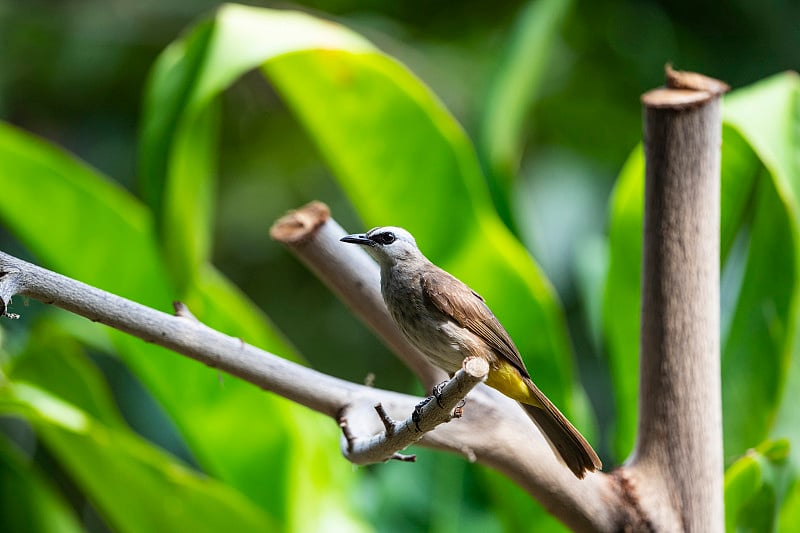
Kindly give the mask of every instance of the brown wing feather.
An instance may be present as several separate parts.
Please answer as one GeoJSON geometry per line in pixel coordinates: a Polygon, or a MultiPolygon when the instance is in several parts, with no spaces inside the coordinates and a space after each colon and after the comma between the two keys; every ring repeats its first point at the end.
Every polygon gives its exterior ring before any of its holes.
{"type": "Polygon", "coordinates": [[[513,341],[503,327],[484,302],[483,298],[472,290],[464,283],[441,269],[424,273],[420,278],[424,296],[442,312],[458,324],[481,338],[497,353],[513,364],[525,378],[530,376],[513,341]]]}

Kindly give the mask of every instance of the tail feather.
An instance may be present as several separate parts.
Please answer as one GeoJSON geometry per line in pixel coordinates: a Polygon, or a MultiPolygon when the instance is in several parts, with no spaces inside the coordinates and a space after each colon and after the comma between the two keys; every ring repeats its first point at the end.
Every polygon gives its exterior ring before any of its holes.
{"type": "Polygon", "coordinates": [[[521,404],[531,419],[539,428],[555,453],[577,477],[582,479],[588,471],[589,472],[602,469],[602,464],[596,453],[588,442],[556,407],[535,385],[532,381],[526,378],[526,382],[539,404],[538,406],[521,404]]]}

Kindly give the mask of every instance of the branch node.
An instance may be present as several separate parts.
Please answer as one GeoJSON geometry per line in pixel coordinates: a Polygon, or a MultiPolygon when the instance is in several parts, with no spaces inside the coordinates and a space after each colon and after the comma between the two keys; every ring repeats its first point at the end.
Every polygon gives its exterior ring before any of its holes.
{"type": "Polygon", "coordinates": [[[184,303],[179,301],[173,301],[173,305],[174,313],[176,317],[186,318],[199,323],[199,320],[195,317],[184,303]]]}
{"type": "Polygon", "coordinates": [[[477,456],[475,452],[471,447],[467,446],[461,446],[460,451],[465,458],[466,458],[468,462],[473,463],[477,462],[477,456]]]}
{"type": "Polygon", "coordinates": [[[397,453],[393,453],[389,459],[392,460],[396,460],[404,462],[416,462],[416,455],[412,454],[408,455],[397,453]]]}
{"type": "Polygon", "coordinates": [[[374,387],[375,378],[375,374],[371,372],[369,372],[365,377],[364,381],[364,385],[371,388],[374,387]]]}

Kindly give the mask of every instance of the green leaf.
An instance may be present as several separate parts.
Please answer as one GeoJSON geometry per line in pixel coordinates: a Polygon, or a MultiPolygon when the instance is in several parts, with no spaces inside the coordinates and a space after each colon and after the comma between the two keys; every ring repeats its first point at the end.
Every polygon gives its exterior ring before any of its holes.
{"type": "Polygon", "coordinates": [[[726,102],[725,121],[740,132],[753,148],[766,169],[766,179],[759,185],[756,199],[757,205],[751,230],[749,255],[736,314],[723,353],[723,401],[726,455],[739,454],[768,436],[787,437],[800,443],[800,433],[794,393],[787,383],[800,384],[800,350],[797,345],[799,281],[800,277],[800,234],[798,230],[798,199],[800,168],[800,116],[797,111],[800,100],[800,77],[789,73],[772,77],[733,94],[726,102]]]}
{"type": "Polygon", "coordinates": [[[73,512],[55,488],[50,485],[41,472],[17,451],[4,437],[0,437],[0,514],[4,531],[28,531],[60,533],[76,533],[82,530],[73,512]]]}
{"type": "MultiPolygon", "coordinates": [[[[130,532],[163,530],[218,531],[228,528],[245,531],[275,530],[276,526],[261,510],[227,486],[189,470],[126,430],[107,427],[93,419],[85,412],[37,387],[18,381],[5,389],[15,409],[31,423],[39,437],[113,529],[130,532]]],[[[4,402],[0,409],[7,410],[9,404],[4,402]]]]}
{"type": "Polygon", "coordinates": [[[490,85],[483,103],[479,146],[487,173],[490,190],[500,216],[509,227],[514,227],[510,203],[511,186],[521,159],[524,145],[524,131],[530,128],[529,109],[540,94],[547,67],[552,57],[555,41],[571,7],[571,0],[537,0],[528,2],[516,19],[504,53],[496,71],[490,81],[490,85]]]}
{"type": "Polygon", "coordinates": [[[162,225],[164,190],[167,180],[172,138],[175,134],[181,114],[186,105],[195,79],[200,68],[212,33],[213,25],[212,21],[205,21],[197,25],[186,39],[177,41],[167,48],[160,56],[150,75],[145,93],[143,128],[141,138],[139,161],[140,165],[139,184],[143,199],[162,225]],[[154,90],[153,87],[163,87],[167,89],[154,90]]]}
{"type": "Polygon", "coordinates": [[[185,38],[171,45],[161,56],[153,68],[145,99],[140,160],[142,186],[148,193],[148,202],[162,222],[163,247],[167,263],[174,278],[181,285],[190,282],[208,259],[211,247],[213,195],[216,171],[217,99],[219,94],[243,74],[257,67],[268,58],[300,49],[346,46],[356,49],[369,46],[363,40],[324,21],[291,11],[262,10],[234,5],[224,5],[213,20],[201,23],[185,38]]]}
{"type": "Polygon", "coordinates": [[[108,386],[99,370],[84,354],[81,346],[52,320],[38,320],[31,331],[29,340],[24,352],[14,359],[13,364],[6,373],[11,380],[29,382],[61,398],[67,402],[78,407],[92,417],[110,427],[123,427],[124,422],[114,403],[108,386]]]}
{"type": "Polygon", "coordinates": [[[800,482],[795,478],[779,512],[777,531],[787,533],[797,531],[797,525],[800,524],[800,482]]]}
{"type": "Polygon", "coordinates": [[[731,532],[739,530],[750,531],[773,531],[786,492],[786,462],[790,449],[788,441],[784,439],[772,441],[765,441],[756,448],[750,450],[730,466],[725,474],[725,499],[726,531],[731,532]]]}
{"type": "Polygon", "coordinates": [[[798,244],[796,222],[784,200],[779,195],[772,180],[766,176],[761,179],[755,196],[754,217],[750,230],[750,245],[744,277],[729,334],[723,345],[722,371],[724,444],[726,457],[739,454],[766,437],[773,422],[786,377],[785,368],[789,357],[794,326],[791,322],[798,288],[797,256],[798,244]]]}
{"type": "Polygon", "coordinates": [[[94,284],[100,288],[162,310],[168,309],[174,293],[167,280],[152,233],[152,220],[147,210],[119,186],[98,176],[96,172],[67,154],[24,132],[0,122],[0,181],[3,185],[3,193],[0,197],[0,219],[41,262],[66,274],[94,284]]]}
{"type": "Polygon", "coordinates": [[[727,533],[732,533],[736,530],[737,518],[742,508],[755,496],[762,486],[762,478],[760,464],[753,455],[746,455],[732,464],[725,473],[725,520],[727,533]]]}
{"type": "Polygon", "coordinates": [[[482,294],[516,342],[538,384],[561,407],[572,413],[574,400],[583,400],[578,391],[570,398],[573,385],[571,353],[561,309],[552,288],[530,256],[497,217],[482,178],[476,155],[465,133],[435,97],[405,67],[378,52],[316,51],[310,50],[276,58],[263,66],[267,75],[302,121],[367,226],[386,224],[404,226],[414,234],[425,254],[482,294]]]}
{"type": "MultiPolygon", "coordinates": [[[[299,13],[227,5],[220,9],[193,90],[179,123],[190,120],[239,76],[259,65],[300,118],[366,222],[403,224],[415,233],[427,253],[482,292],[518,343],[541,387],[569,412],[573,401],[586,402],[579,391],[571,398],[572,381],[570,352],[563,317],[552,289],[526,251],[502,225],[493,210],[474,151],[462,129],[435,97],[407,69],[343,27],[299,13]]],[[[183,129],[176,130],[173,152],[184,145],[183,129]]],[[[152,91],[170,90],[153,85],[152,91]]],[[[201,172],[202,180],[211,173],[201,172]]]]}
{"type": "Polygon", "coordinates": [[[609,362],[614,389],[616,413],[616,425],[613,444],[619,462],[632,448],[636,432],[638,399],[639,365],[640,285],[641,273],[644,178],[644,158],[640,145],[633,152],[622,169],[610,201],[609,262],[603,308],[604,322],[607,341],[609,362]]]}

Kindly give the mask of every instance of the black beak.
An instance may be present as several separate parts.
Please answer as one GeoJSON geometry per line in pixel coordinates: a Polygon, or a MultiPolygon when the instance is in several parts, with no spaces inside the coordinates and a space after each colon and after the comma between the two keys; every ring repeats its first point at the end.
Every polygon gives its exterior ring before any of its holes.
{"type": "Polygon", "coordinates": [[[341,238],[340,240],[343,242],[361,245],[369,246],[373,246],[377,243],[366,237],[366,234],[352,234],[341,238]]]}

